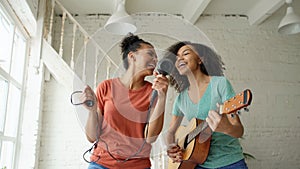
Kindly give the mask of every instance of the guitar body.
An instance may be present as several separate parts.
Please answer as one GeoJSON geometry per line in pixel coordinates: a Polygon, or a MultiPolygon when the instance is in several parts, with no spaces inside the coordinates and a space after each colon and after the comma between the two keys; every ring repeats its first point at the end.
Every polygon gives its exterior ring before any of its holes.
{"type": "Polygon", "coordinates": [[[175,134],[175,140],[177,141],[179,146],[183,149],[183,159],[184,161],[180,163],[173,163],[171,159],[169,159],[169,164],[168,168],[171,169],[193,169],[198,164],[203,164],[206,159],[208,155],[209,151],[211,137],[204,142],[202,143],[199,142],[199,138],[198,136],[193,139],[188,143],[186,143],[187,135],[199,125],[202,121],[203,120],[196,119],[192,119],[188,125],[186,126],[180,126],[177,130],[175,134]]]}
{"type": "MultiPolygon", "coordinates": [[[[183,161],[179,163],[175,163],[169,158],[168,169],[194,169],[197,164],[203,164],[208,156],[209,151],[212,132],[207,123],[202,120],[196,119],[192,119],[187,126],[180,126],[177,130],[175,134],[175,141],[182,150],[183,156],[183,161]],[[199,141],[199,134],[201,139],[199,141]]],[[[243,108],[247,111],[246,107],[251,104],[252,99],[252,95],[251,90],[247,89],[242,92],[231,98],[223,103],[223,105],[220,105],[219,114],[230,114],[243,108]]]]}

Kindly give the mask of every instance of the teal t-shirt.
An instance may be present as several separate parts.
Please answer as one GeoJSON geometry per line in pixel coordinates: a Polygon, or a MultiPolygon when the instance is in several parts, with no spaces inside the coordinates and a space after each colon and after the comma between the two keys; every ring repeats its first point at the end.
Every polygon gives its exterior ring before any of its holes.
{"type": "MultiPolygon", "coordinates": [[[[196,118],[204,120],[207,116],[209,110],[217,110],[216,102],[220,104],[236,95],[229,81],[223,76],[212,76],[209,84],[205,92],[199,102],[197,103],[192,102],[188,94],[188,89],[186,89],[179,94],[174,102],[172,114],[176,116],[185,116],[189,122],[192,118],[196,118]]],[[[244,158],[242,148],[240,144],[238,139],[222,133],[214,132],[212,136],[211,144],[209,153],[205,163],[199,166],[207,168],[216,168],[226,166],[230,164],[234,163],[244,158]]]]}

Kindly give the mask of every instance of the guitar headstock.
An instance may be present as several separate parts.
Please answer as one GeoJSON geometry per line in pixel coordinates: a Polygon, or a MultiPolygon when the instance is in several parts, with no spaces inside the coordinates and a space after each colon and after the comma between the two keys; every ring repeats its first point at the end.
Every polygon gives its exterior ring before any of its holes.
{"type": "Polygon", "coordinates": [[[245,108],[251,104],[252,98],[252,94],[250,90],[248,89],[247,89],[242,92],[231,98],[223,103],[223,104],[220,108],[220,114],[229,114],[239,110],[243,108],[245,108]]]}

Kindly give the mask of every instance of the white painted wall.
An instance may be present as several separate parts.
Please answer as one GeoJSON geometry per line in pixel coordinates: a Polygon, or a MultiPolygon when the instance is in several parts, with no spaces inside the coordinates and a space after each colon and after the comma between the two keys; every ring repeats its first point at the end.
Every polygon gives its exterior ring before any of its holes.
{"type": "Polygon", "coordinates": [[[242,142],[245,151],[255,156],[257,160],[252,160],[248,162],[250,168],[260,169],[261,168],[268,168],[272,169],[279,168],[299,168],[300,146],[298,143],[300,140],[299,129],[300,131],[300,113],[298,108],[300,95],[300,75],[300,34],[292,36],[286,36],[280,35],[275,31],[282,15],[278,15],[277,19],[272,21],[268,20],[261,26],[253,27],[248,26],[247,20],[240,18],[204,17],[197,24],[212,40],[218,50],[223,57],[227,68],[226,75],[232,82],[236,90],[241,90],[245,88],[251,88],[254,96],[252,105],[250,108],[251,112],[245,114],[241,117],[245,127],[245,138],[242,142]]]}
{"type": "Polygon", "coordinates": [[[38,11],[39,0],[26,0],[27,3],[30,8],[31,11],[34,17],[37,19],[38,11]]]}
{"type": "MultiPolygon", "coordinates": [[[[254,97],[250,113],[243,114],[241,118],[245,127],[245,138],[242,142],[245,152],[255,155],[256,159],[248,161],[249,168],[256,169],[264,168],[268,169],[285,168],[300,168],[300,144],[300,113],[297,106],[300,102],[300,58],[300,34],[291,36],[278,35],[276,29],[282,15],[276,15],[272,20],[268,20],[260,26],[249,26],[247,19],[242,17],[206,16],[201,18],[196,24],[210,39],[226,64],[226,75],[231,81],[237,92],[249,87],[253,92],[254,97]]],[[[89,146],[85,138],[81,125],[77,120],[73,109],[69,102],[69,93],[52,78],[45,86],[44,110],[39,161],[39,168],[43,169],[68,168],[84,168],[88,165],[82,160],[81,155],[89,146]]],[[[193,39],[198,40],[197,31],[191,29],[187,23],[177,23],[177,20],[168,16],[153,16],[141,15],[136,17],[139,33],[152,31],[157,33],[140,34],[142,37],[152,42],[159,49],[164,49],[177,39],[188,40],[193,39]]],[[[118,36],[112,36],[100,31],[96,37],[103,49],[108,50],[115,60],[120,62],[119,50],[113,41],[123,38],[118,36]]],[[[106,22],[107,16],[75,17],[90,34],[96,31],[106,22]]],[[[167,104],[165,128],[167,128],[170,117],[170,110],[175,93],[170,91],[170,99],[167,104]]],[[[65,50],[64,58],[68,60],[71,53],[65,50]]],[[[65,43],[70,45],[70,36],[65,43]]],[[[58,37],[53,44],[57,43],[58,37]]],[[[57,28],[56,33],[61,29],[57,28]]]]}
{"type": "Polygon", "coordinates": [[[74,169],[78,169],[87,168],[87,164],[83,162],[82,156],[83,152],[89,148],[89,144],[85,138],[85,136],[82,125],[78,122],[77,115],[73,108],[70,104],[70,98],[69,94],[66,89],[55,81],[56,80],[51,79],[50,81],[45,83],[45,95],[44,102],[43,119],[41,134],[39,165],[38,168],[43,169],[51,168],[52,169],[58,168],[74,169]]]}

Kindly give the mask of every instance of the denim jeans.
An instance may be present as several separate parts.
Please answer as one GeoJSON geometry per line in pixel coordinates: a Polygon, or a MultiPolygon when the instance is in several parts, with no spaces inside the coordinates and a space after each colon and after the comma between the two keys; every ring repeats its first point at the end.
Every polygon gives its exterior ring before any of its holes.
{"type": "MultiPolygon", "coordinates": [[[[248,169],[247,164],[246,164],[244,159],[241,160],[237,162],[223,167],[217,168],[215,169],[248,169]]],[[[197,169],[208,169],[203,167],[198,166],[194,168],[197,169]]]]}
{"type": "Polygon", "coordinates": [[[94,162],[91,162],[88,168],[89,169],[109,169],[105,167],[94,162]]]}
{"type": "MultiPolygon", "coordinates": [[[[91,162],[88,168],[89,169],[110,169],[108,168],[107,168],[94,162],[91,162]]],[[[149,169],[151,168],[147,168],[145,169],[149,169]]]]}

